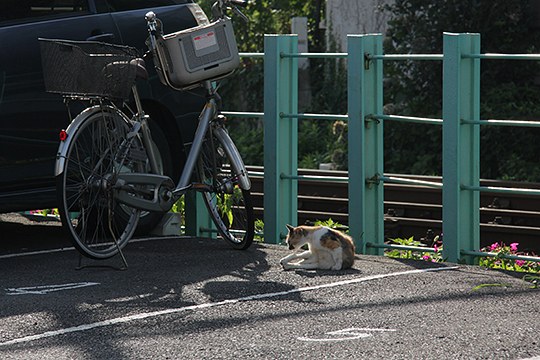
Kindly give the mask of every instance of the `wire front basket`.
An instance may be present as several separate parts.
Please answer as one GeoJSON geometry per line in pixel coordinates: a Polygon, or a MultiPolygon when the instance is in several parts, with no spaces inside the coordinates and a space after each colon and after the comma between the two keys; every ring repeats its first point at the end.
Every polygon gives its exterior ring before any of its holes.
{"type": "Polygon", "coordinates": [[[127,99],[130,94],[131,88],[135,81],[136,67],[133,61],[138,55],[135,48],[98,42],[39,39],[40,43],[45,86],[47,92],[57,93],[74,96],[88,97],[97,96],[115,99],[127,99]]]}

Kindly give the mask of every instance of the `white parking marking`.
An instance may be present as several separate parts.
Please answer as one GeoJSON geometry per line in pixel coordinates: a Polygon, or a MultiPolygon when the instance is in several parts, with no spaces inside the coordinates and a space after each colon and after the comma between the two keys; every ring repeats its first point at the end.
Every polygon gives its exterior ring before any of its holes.
{"type": "MultiPolygon", "coordinates": [[[[74,251],[76,249],[73,247],[68,247],[64,248],[59,248],[55,249],[43,250],[28,252],[16,253],[12,254],[0,255],[0,259],[4,259],[29,256],[44,254],[50,254],[60,252],[70,251],[74,251]]],[[[174,239],[181,239],[189,237],[177,236],[172,236],[170,237],[153,237],[147,238],[131,239],[129,243],[135,243],[149,241],[165,240],[174,239]]]]}
{"type": "Polygon", "coordinates": [[[113,299],[105,300],[105,302],[112,303],[117,303],[128,302],[145,298],[151,297],[154,294],[152,293],[146,293],[148,294],[144,294],[126,297],[117,298],[113,299]]]}
{"type": "Polygon", "coordinates": [[[302,341],[313,342],[326,342],[347,341],[370,337],[372,336],[372,332],[395,332],[395,329],[386,329],[364,328],[349,328],[346,329],[335,331],[325,333],[325,335],[330,335],[330,337],[298,337],[297,339],[302,341]]]}
{"type": "Polygon", "coordinates": [[[143,319],[165,315],[179,313],[191,310],[198,310],[242,302],[265,299],[304,292],[336,287],[392,277],[422,273],[452,270],[458,269],[458,266],[448,267],[421,269],[369,276],[362,278],[357,278],[319,285],[288,290],[279,292],[258,294],[239,298],[221,301],[183,307],[166,309],[158,311],[143,313],[96,322],[37,334],[14,339],[0,343],[0,346],[4,346],[28,342],[71,333],[85,331],[97,328],[130,322],[143,319]]]}
{"type": "Polygon", "coordinates": [[[99,283],[89,282],[84,282],[80,283],[72,283],[56,285],[46,285],[30,287],[12,288],[6,288],[6,295],[27,295],[31,294],[36,295],[43,295],[52,292],[62,291],[91,286],[99,285],[99,283]]]}
{"type": "Polygon", "coordinates": [[[17,253],[4,255],[0,255],[0,259],[5,259],[19,257],[27,256],[44,254],[48,254],[60,252],[70,251],[76,249],[73,247],[69,247],[67,248],[63,248],[47,250],[34,251],[30,252],[17,253]]]}

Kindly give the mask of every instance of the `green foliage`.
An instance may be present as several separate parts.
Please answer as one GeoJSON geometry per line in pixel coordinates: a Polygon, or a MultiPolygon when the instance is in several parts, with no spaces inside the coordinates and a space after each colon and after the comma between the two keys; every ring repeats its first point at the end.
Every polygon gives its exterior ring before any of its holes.
{"type": "MultiPolygon", "coordinates": [[[[509,245],[502,243],[495,243],[485,248],[481,249],[482,252],[494,253],[496,256],[484,257],[479,258],[479,265],[487,268],[529,273],[540,274],[540,262],[536,262],[527,260],[518,260],[508,259],[503,256],[510,255],[535,256],[518,251],[518,243],[513,243],[509,245]]],[[[385,251],[385,256],[401,259],[420,260],[434,262],[443,262],[442,254],[443,246],[442,241],[436,236],[432,244],[435,252],[431,252],[413,249],[390,249],[385,251]]],[[[410,238],[401,238],[391,239],[393,244],[414,247],[423,247],[426,245],[410,236],[410,238]]],[[[540,279],[537,275],[524,276],[524,280],[532,283],[532,287],[537,288],[540,279]]],[[[488,286],[504,286],[499,284],[484,284],[477,287],[473,290],[488,286]]]]}
{"type": "MultiPolygon", "coordinates": [[[[393,258],[406,259],[419,260],[433,262],[443,262],[442,253],[442,244],[438,240],[438,236],[434,242],[434,246],[435,252],[416,250],[412,250],[390,249],[385,251],[385,256],[393,258]]],[[[426,247],[423,243],[414,239],[414,236],[409,238],[401,238],[391,239],[394,244],[403,246],[426,247]]]]}
{"type": "MultiPolygon", "coordinates": [[[[451,0],[437,3],[427,0],[396,0],[394,4],[386,7],[393,17],[389,22],[388,39],[385,44],[385,52],[402,54],[413,53],[442,53],[443,32],[463,32],[481,33],[482,52],[500,52],[504,53],[533,52],[537,50],[533,44],[537,44],[540,36],[538,31],[532,31],[531,26],[535,20],[530,11],[528,1],[516,0],[451,0]]],[[[441,111],[442,91],[441,62],[405,61],[389,63],[388,73],[392,74],[391,78],[390,101],[396,105],[401,105],[417,114],[436,115],[441,111]],[[408,104],[403,103],[404,98],[408,104]]],[[[531,70],[539,68],[532,62],[519,62],[501,62],[482,63],[482,78],[485,85],[491,86],[509,82],[516,79],[531,80],[531,70]]]]}
{"type": "Polygon", "coordinates": [[[258,242],[264,242],[264,224],[263,220],[259,219],[258,218],[255,222],[255,231],[254,240],[258,242]]]}
{"type": "Polygon", "coordinates": [[[185,196],[183,196],[174,204],[173,205],[171,209],[171,212],[178,213],[182,214],[183,217],[185,213],[185,196]]]}
{"type": "Polygon", "coordinates": [[[221,218],[225,221],[226,218],[227,222],[226,226],[231,227],[233,223],[234,219],[232,210],[233,200],[233,195],[228,194],[224,194],[224,196],[218,196],[217,199],[217,206],[219,210],[221,218]]]}
{"type": "MultiPolygon", "coordinates": [[[[315,52],[325,51],[324,35],[319,25],[323,16],[324,4],[322,0],[303,1],[299,0],[258,0],[252,2],[247,8],[242,10],[250,19],[248,24],[233,16],[236,37],[241,52],[264,52],[264,34],[290,34],[290,18],[297,16],[308,17],[308,39],[310,51],[315,52]]],[[[262,59],[242,58],[240,68],[231,76],[221,81],[220,92],[223,98],[224,110],[263,112],[263,96],[264,82],[263,63],[262,59]]],[[[312,59],[310,69],[311,85],[314,90],[313,108],[304,111],[326,113],[336,111],[343,114],[346,109],[346,88],[345,84],[346,74],[342,64],[331,61],[312,59]],[[341,110],[335,109],[339,103],[341,110]]],[[[320,162],[332,161],[332,146],[335,141],[331,123],[314,122],[310,120],[300,120],[299,125],[299,163],[301,167],[317,168],[320,162]]],[[[246,163],[252,165],[263,165],[263,127],[261,119],[233,119],[227,126],[246,163]]],[[[208,15],[213,0],[203,0],[198,2],[208,15]]],[[[341,153],[339,160],[344,159],[341,153]]]]}
{"type": "Polygon", "coordinates": [[[233,208],[233,204],[238,204],[240,200],[243,196],[242,191],[239,187],[235,187],[232,194],[224,194],[216,197],[217,201],[217,207],[220,213],[221,218],[225,221],[225,220],[229,223],[227,224],[230,228],[233,224],[234,219],[233,208]]]}
{"type": "Polygon", "coordinates": [[[485,283],[487,284],[482,284],[474,287],[472,290],[473,291],[477,291],[484,288],[493,287],[503,287],[508,288],[506,287],[511,287],[511,284],[505,283],[485,283]]]}
{"type": "MultiPolygon", "coordinates": [[[[539,53],[540,31],[530,7],[531,0],[452,0],[434,3],[428,0],[397,0],[384,8],[391,15],[385,48],[385,53],[442,53],[442,32],[475,32],[481,34],[482,52],[523,53],[539,53]]],[[[516,119],[535,119],[540,115],[540,86],[534,81],[540,72],[540,63],[531,61],[482,61],[481,118],[516,119]]],[[[233,16],[240,51],[263,52],[264,34],[290,33],[290,17],[305,15],[308,19],[309,47],[311,52],[337,50],[331,38],[328,45],[319,27],[324,9],[322,0],[303,1],[297,0],[262,0],[254,2],[244,11],[251,21],[247,24],[233,16]]],[[[385,113],[441,118],[442,110],[442,63],[434,61],[385,61],[385,113]]],[[[540,142],[534,140],[540,135],[540,129],[497,127],[481,128],[481,177],[486,178],[540,181],[540,166],[536,164],[535,154],[540,153],[540,142]]],[[[401,123],[386,121],[385,126],[385,168],[386,172],[437,175],[442,174],[442,127],[428,125],[401,123]]],[[[316,168],[320,162],[334,162],[340,169],[347,170],[347,132],[336,133],[332,122],[309,120],[299,120],[299,163],[301,167],[316,168]]],[[[310,59],[310,82],[313,93],[311,106],[302,110],[306,112],[343,114],[347,113],[346,64],[342,61],[310,59]]],[[[234,75],[222,81],[220,90],[224,100],[224,109],[262,112],[264,80],[262,59],[243,58],[240,68],[234,75]]],[[[261,119],[235,119],[228,124],[232,135],[247,164],[263,165],[263,125],[261,119]]],[[[203,7],[208,10],[212,0],[201,0],[203,7]]]]}
{"type": "Polygon", "coordinates": [[[533,275],[529,274],[528,274],[523,277],[523,280],[531,283],[531,286],[529,286],[533,289],[538,289],[540,284],[540,276],[533,275]]]}
{"type": "MultiPolygon", "coordinates": [[[[346,170],[348,166],[347,159],[347,124],[340,120],[330,122],[322,120],[302,120],[299,126],[299,155],[300,161],[308,164],[311,158],[314,163],[308,168],[317,168],[320,162],[332,162],[341,170],[346,170]],[[311,141],[310,135],[317,134],[317,138],[311,141]]],[[[310,59],[310,75],[313,98],[310,107],[303,112],[326,114],[347,114],[347,70],[344,62],[337,60],[310,59]]],[[[334,53],[337,49],[335,43],[330,39],[329,51],[334,53]]],[[[309,51],[317,51],[312,49],[309,51]]]]}
{"type": "Polygon", "coordinates": [[[186,215],[185,210],[185,196],[182,196],[172,207],[170,211],[174,213],[179,213],[180,215],[181,227],[185,226],[185,219],[186,215]]]}
{"type": "MultiPolygon", "coordinates": [[[[540,135],[540,129],[536,128],[514,127],[481,127],[481,173],[483,178],[498,178],[506,180],[529,181],[540,181],[540,169],[537,156],[540,152],[540,144],[537,140],[540,135]]],[[[482,106],[485,115],[481,118],[512,119],[538,119],[540,115],[540,88],[533,84],[518,85],[513,82],[500,84],[499,86],[486,89],[482,106]]]]}
{"type": "Polygon", "coordinates": [[[50,209],[32,210],[28,212],[32,215],[43,216],[47,216],[59,218],[59,216],[60,216],[57,208],[52,208],[54,209],[50,209]]]}
{"type": "MultiPolygon", "coordinates": [[[[347,227],[335,221],[331,218],[329,218],[325,220],[316,220],[314,223],[315,226],[325,226],[334,229],[344,229],[347,227]]],[[[348,233],[348,229],[346,232],[348,233]]]]}
{"type": "MultiPolygon", "coordinates": [[[[397,0],[386,8],[392,15],[385,45],[385,53],[442,53],[442,32],[472,32],[481,34],[482,52],[517,53],[537,53],[540,42],[540,32],[535,23],[534,13],[530,8],[530,1],[516,0],[452,0],[441,2],[425,0],[397,0]]],[[[538,118],[540,111],[540,88],[534,79],[540,72],[539,63],[530,61],[483,61],[481,67],[481,118],[517,119],[538,118]]],[[[440,62],[411,61],[387,62],[385,74],[388,78],[385,101],[390,113],[419,116],[440,117],[442,108],[442,66],[440,62]]],[[[532,156],[540,151],[540,143],[533,140],[540,132],[530,130],[489,127],[482,130],[481,159],[482,165],[481,176],[491,178],[506,178],[524,180],[540,180],[540,171],[538,165],[533,164],[532,156]]],[[[387,122],[385,126],[385,169],[390,172],[426,174],[441,174],[441,127],[393,123],[387,122]]]]}
{"type": "Polygon", "coordinates": [[[495,257],[482,257],[479,261],[479,265],[489,268],[506,270],[519,272],[540,273],[540,262],[536,262],[523,260],[518,260],[508,259],[503,256],[508,255],[519,255],[530,256],[528,254],[518,251],[518,243],[513,243],[509,245],[502,243],[494,243],[491,245],[480,250],[484,252],[494,253],[495,257]]]}

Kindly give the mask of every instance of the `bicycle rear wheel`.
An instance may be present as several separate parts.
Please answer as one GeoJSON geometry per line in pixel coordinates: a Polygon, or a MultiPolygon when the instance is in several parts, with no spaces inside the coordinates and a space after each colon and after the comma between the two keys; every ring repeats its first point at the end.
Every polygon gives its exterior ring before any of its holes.
{"type": "Polygon", "coordinates": [[[111,107],[103,106],[94,108],[87,113],[83,112],[74,121],[75,131],[69,134],[66,153],[61,174],[57,176],[57,191],[59,198],[59,213],[63,224],[76,248],[85,256],[95,259],[105,259],[116,255],[127,243],[135,231],[139,217],[140,211],[117,202],[114,187],[117,174],[122,173],[141,172],[144,167],[144,159],[130,157],[132,149],[137,147],[141,149],[141,143],[136,136],[128,140],[126,136],[131,127],[128,120],[122,113],[111,107]]]}
{"type": "MultiPolygon", "coordinates": [[[[207,136],[202,147],[198,168],[200,181],[211,189],[202,192],[204,202],[215,225],[220,235],[236,249],[247,249],[251,244],[254,237],[254,213],[250,190],[240,189],[238,182],[239,174],[235,173],[229,156],[225,151],[223,145],[216,136],[207,136]]],[[[211,130],[208,135],[212,134],[211,130]]]]}

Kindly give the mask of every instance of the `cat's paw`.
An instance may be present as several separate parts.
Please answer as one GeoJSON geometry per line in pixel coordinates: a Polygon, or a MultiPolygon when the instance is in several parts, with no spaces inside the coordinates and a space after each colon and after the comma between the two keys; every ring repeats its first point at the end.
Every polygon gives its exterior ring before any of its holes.
{"type": "Polygon", "coordinates": [[[288,263],[284,261],[280,261],[280,265],[282,266],[283,270],[290,270],[291,268],[291,267],[288,263]]]}

